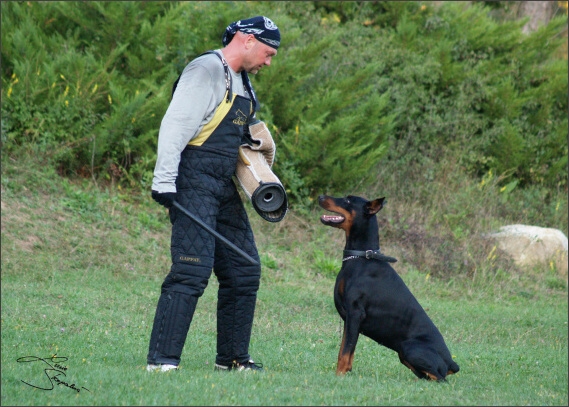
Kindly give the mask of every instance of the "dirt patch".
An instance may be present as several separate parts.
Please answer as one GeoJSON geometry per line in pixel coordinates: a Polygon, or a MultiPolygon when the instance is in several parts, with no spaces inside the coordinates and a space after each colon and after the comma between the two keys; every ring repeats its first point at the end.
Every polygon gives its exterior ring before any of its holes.
{"type": "MultiPolygon", "coordinates": [[[[40,224],[45,225],[45,222],[55,223],[67,220],[63,215],[49,210],[49,204],[39,208],[29,208],[26,204],[16,200],[11,199],[7,200],[3,199],[0,202],[0,206],[2,214],[1,231],[3,244],[10,244],[15,246],[16,250],[22,250],[28,252],[32,252],[34,248],[41,244],[42,240],[34,231],[40,224]]],[[[41,200],[45,203],[49,201],[49,195],[42,194],[41,200]]]]}

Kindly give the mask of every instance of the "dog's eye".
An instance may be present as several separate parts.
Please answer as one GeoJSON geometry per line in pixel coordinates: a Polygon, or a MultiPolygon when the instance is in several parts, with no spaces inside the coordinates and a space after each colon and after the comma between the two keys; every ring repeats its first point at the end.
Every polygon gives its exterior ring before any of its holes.
{"type": "Polygon", "coordinates": [[[346,204],[350,204],[351,202],[349,198],[347,197],[344,199],[346,204]]]}

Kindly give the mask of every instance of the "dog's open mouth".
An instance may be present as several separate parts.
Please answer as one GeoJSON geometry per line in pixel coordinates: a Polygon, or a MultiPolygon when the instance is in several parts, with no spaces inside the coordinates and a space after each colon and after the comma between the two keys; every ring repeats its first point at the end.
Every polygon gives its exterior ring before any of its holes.
{"type": "Polygon", "coordinates": [[[337,225],[343,222],[346,219],[342,216],[337,214],[335,215],[322,215],[320,219],[322,223],[329,225],[337,225]]]}

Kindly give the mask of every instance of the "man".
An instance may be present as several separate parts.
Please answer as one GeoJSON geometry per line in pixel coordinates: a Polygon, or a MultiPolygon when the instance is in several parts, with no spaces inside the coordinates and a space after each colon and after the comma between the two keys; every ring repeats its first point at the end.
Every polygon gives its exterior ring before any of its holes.
{"type": "Polygon", "coordinates": [[[182,351],[198,299],[203,293],[213,270],[219,282],[217,313],[217,343],[216,370],[262,370],[262,366],[251,360],[248,351],[261,269],[259,265],[252,265],[241,256],[222,244],[173,205],[175,200],[259,263],[259,258],[250,223],[233,179],[237,163],[239,146],[246,143],[247,124],[253,120],[258,103],[247,74],[256,74],[264,65],[269,66],[280,44],[280,32],[276,25],[266,17],[259,16],[232,23],[227,27],[222,39],[224,48],[200,56],[188,64],[174,85],[172,100],[162,121],[159,133],[157,159],[152,187],[152,197],[168,209],[172,225],[171,248],[172,263],[170,271],[163,282],[150,338],[147,370],[168,371],[178,368],[182,351]]]}

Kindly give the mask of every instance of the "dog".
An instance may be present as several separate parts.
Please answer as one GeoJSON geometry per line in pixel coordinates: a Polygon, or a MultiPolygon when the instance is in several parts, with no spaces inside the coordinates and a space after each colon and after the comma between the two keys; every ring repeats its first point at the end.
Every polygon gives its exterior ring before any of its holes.
{"type": "Polygon", "coordinates": [[[396,352],[401,363],[411,370],[418,378],[430,380],[446,381],[446,376],[459,372],[459,366],[454,361],[441,333],[435,325],[401,278],[390,264],[398,260],[380,253],[378,222],[376,215],[383,207],[386,202],[384,197],[369,201],[359,196],[335,197],[320,195],[319,206],[335,215],[322,215],[320,219],[323,224],[344,230],[346,238],[343,262],[334,287],[334,304],[344,323],[343,335],[338,356],[336,375],[342,375],[352,370],[355,349],[360,333],[396,352]]]}

